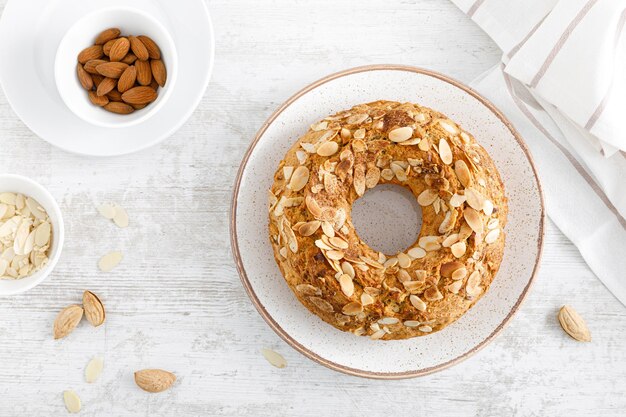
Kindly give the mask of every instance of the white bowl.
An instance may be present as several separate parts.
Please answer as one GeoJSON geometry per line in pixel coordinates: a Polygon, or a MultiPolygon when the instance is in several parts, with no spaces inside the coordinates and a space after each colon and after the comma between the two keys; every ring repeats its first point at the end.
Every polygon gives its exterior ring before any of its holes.
{"type": "Polygon", "coordinates": [[[80,118],[94,125],[111,128],[118,128],[132,126],[144,121],[156,114],[169,98],[176,82],[178,70],[178,57],[174,41],[163,25],[149,14],[137,9],[125,7],[112,7],[95,11],[79,19],[67,32],[61,41],[58,47],[55,60],[55,80],[59,94],[69,109],[80,118]],[[102,31],[111,27],[118,27],[124,36],[135,35],[146,35],[153,39],[160,47],[163,61],[167,70],[167,81],[164,87],[159,88],[159,94],[156,100],[144,108],[127,115],[121,115],[109,112],[91,103],[86,92],[79,83],[76,72],[77,56],[84,48],[92,45],[97,35],[102,31]]]}
{"type": "Polygon", "coordinates": [[[14,280],[0,279],[0,296],[12,295],[26,291],[34,287],[43,281],[53,270],[60,256],[64,239],[64,225],[62,215],[59,207],[57,203],[50,193],[41,185],[30,179],[19,175],[5,174],[0,174],[0,192],[14,192],[29,196],[37,200],[46,211],[51,221],[52,227],[52,241],[48,255],[49,259],[45,267],[31,275],[24,278],[14,280]]]}

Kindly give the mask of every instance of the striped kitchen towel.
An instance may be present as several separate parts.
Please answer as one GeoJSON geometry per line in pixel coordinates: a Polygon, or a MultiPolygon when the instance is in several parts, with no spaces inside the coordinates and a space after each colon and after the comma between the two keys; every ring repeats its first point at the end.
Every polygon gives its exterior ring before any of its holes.
{"type": "Polygon", "coordinates": [[[523,136],[532,152],[544,189],[548,215],[561,230],[578,248],[589,266],[611,292],[626,306],[626,130],[623,126],[626,114],[626,0],[451,0],[466,13],[496,42],[503,52],[502,62],[472,83],[472,87],[479,91],[503,111],[523,136]]]}

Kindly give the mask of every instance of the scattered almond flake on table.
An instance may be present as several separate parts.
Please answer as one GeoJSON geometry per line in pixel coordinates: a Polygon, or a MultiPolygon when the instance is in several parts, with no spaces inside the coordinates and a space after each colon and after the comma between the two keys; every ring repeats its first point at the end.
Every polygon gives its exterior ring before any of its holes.
{"type": "Polygon", "coordinates": [[[100,357],[95,357],[90,360],[85,369],[85,378],[86,382],[91,383],[95,382],[98,378],[102,372],[103,368],[103,359],[100,357]]]}
{"type": "Polygon", "coordinates": [[[125,209],[120,206],[115,205],[115,215],[113,219],[113,220],[118,227],[123,228],[127,227],[129,224],[129,218],[127,213],[125,209]]]}
{"type": "Polygon", "coordinates": [[[111,204],[104,204],[97,207],[97,208],[100,214],[105,218],[109,220],[113,220],[113,217],[114,219],[116,213],[115,206],[111,204]]]}
{"type": "Polygon", "coordinates": [[[108,272],[115,268],[121,261],[123,257],[122,253],[119,251],[115,251],[107,254],[102,257],[99,261],[98,265],[101,271],[108,272]]]}
{"type": "Polygon", "coordinates": [[[63,392],[63,399],[68,412],[73,413],[78,413],[81,409],[81,403],[80,399],[75,391],[71,390],[67,390],[63,392]]]}
{"type": "Polygon", "coordinates": [[[261,351],[266,360],[272,365],[278,368],[284,368],[288,365],[284,357],[280,354],[272,350],[268,349],[262,349],[261,351]]]}

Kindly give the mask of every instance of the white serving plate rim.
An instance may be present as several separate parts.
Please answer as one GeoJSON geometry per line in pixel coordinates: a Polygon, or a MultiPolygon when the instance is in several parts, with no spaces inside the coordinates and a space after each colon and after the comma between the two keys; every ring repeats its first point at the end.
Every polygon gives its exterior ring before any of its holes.
{"type": "Polygon", "coordinates": [[[479,351],[494,339],[506,326],[519,309],[535,279],[542,256],[545,230],[544,226],[546,217],[543,191],[532,156],[523,139],[510,122],[493,104],[470,87],[450,77],[428,69],[398,64],[380,64],[356,67],[332,74],[312,83],[297,92],[281,105],[263,124],[254,137],[243,158],[236,177],[230,210],[230,232],[231,248],[236,266],[243,286],[256,309],[269,326],[287,343],[303,355],[316,362],[331,369],[350,375],[368,378],[392,380],[424,376],[445,369],[466,359],[479,351]],[[281,327],[268,312],[257,296],[247,275],[239,248],[236,219],[238,198],[243,175],[253,151],[271,124],[293,103],[309,92],[326,83],[342,77],[364,72],[381,70],[406,71],[433,77],[457,87],[475,98],[497,117],[511,133],[524,153],[532,170],[540,200],[540,213],[536,260],[528,282],[509,312],[499,325],[483,340],[466,352],[446,362],[429,367],[405,372],[374,372],[345,366],[325,358],[302,345],[281,327]]]}

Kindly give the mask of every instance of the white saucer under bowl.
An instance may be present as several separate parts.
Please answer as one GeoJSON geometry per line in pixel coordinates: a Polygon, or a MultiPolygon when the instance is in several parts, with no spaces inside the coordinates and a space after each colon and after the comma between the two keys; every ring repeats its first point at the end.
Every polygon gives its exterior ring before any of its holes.
{"type": "Polygon", "coordinates": [[[10,0],[5,6],[0,23],[0,83],[12,108],[27,126],[37,135],[53,145],[70,152],[94,156],[111,156],[132,153],[157,144],[171,135],[188,119],[199,103],[208,84],[214,60],[214,38],[211,20],[204,0],[187,0],[180,2],[161,0],[111,0],[104,3],[97,0],[10,0]],[[165,27],[175,43],[178,57],[178,77],[170,97],[158,111],[158,115],[131,126],[115,128],[102,127],[86,122],[74,114],[61,99],[55,81],[55,57],[60,41],[73,24],[84,16],[102,8],[129,7],[145,12],[165,27]]]}
{"type": "MultiPolygon", "coordinates": [[[[283,104],[265,123],[253,141],[240,167],[233,196],[231,218],[231,244],[237,267],[244,286],[254,305],[273,330],[294,348],[313,360],[330,368],[353,375],[384,379],[395,379],[425,375],[448,367],[468,357],[490,342],[509,322],[527,294],[537,270],[542,250],[544,217],[543,196],[532,160],[522,139],[502,114],[490,103],[468,87],[448,77],[426,70],[405,66],[383,65],[356,68],[329,76],[306,87],[283,104]],[[381,341],[342,332],[325,323],[300,304],[285,282],[275,262],[268,236],[267,191],[271,186],[275,170],[285,153],[298,138],[307,131],[309,125],[329,115],[357,104],[378,100],[411,101],[441,111],[473,134],[494,160],[503,178],[509,203],[509,211],[505,252],[501,267],[488,292],[461,318],[441,331],[427,336],[403,340],[381,341]]],[[[373,204],[379,204],[383,212],[393,213],[404,197],[398,194],[398,199],[379,199],[373,204]]],[[[389,232],[375,225],[381,233],[389,232]]]]}

